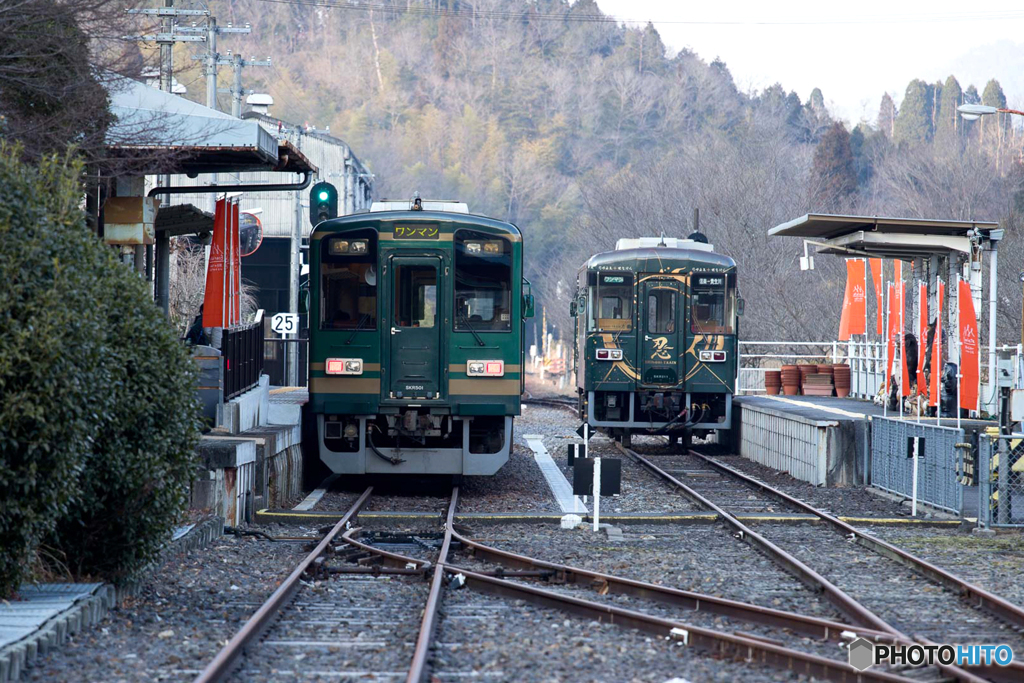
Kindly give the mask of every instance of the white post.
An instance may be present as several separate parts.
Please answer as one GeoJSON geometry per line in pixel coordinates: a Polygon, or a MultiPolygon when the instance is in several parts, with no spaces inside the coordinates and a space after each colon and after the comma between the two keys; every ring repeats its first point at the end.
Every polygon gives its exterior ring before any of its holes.
{"type": "Polygon", "coordinates": [[[883,361],[882,366],[884,374],[882,386],[884,394],[883,401],[883,417],[887,417],[887,408],[889,391],[888,350],[889,343],[890,323],[889,319],[891,314],[892,297],[886,287],[886,313],[884,321],[884,332],[883,361]]]}
{"type": "Polygon", "coordinates": [[[920,437],[914,437],[912,472],[912,516],[916,517],[917,508],[918,476],[918,461],[920,437]]]}
{"type": "Polygon", "coordinates": [[[956,337],[958,353],[957,366],[957,392],[955,409],[957,421],[957,429],[961,429],[961,411],[960,404],[962,377],[962,365],[963,361],[962,350],[962,308],[959,304],[959,279],[958,281],[957,294],[958,298],[957,313],[957,332],[956,337]]]}
{"type": "Polygon", "coordinates": [[[601,459],[599,456],[593,458],[593,488],[594,500],[593,531],[597,532],[599,528],[600,504],[600,479],[601,459]]]}

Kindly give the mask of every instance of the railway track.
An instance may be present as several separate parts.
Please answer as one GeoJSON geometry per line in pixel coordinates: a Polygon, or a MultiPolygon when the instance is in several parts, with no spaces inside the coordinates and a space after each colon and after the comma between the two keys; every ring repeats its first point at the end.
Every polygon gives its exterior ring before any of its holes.
{"type": "MultiPolygon", "coordinates": [[[[859,530],[829,514],[758,481],[713,458],[691,451],[688,455],[657,457],[658,464],[635,450],[619,448],[646,469],[671,484],[693,502],[718,514],[740,539],[755,547],[812,589],[821,592],[845,618],[904,641],[964,643],[1009,643],[1023,652],[1024,610],[934,565],[859,530]],[[818,525],[759,524],[755,532],[734,515],[749,511],[810,513],[824,522],[818,525]]],[[[1010,667],[941,667],[941,676],[962,680],[1024,681],[1024,667],[1017,664],[1010,667]]]]}

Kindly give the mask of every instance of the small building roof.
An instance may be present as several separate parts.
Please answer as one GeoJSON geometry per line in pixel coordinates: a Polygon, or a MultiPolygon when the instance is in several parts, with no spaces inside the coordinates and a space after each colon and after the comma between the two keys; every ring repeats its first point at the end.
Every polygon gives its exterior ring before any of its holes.
{"type": "Polygon", "coordinates": [[[254,121],[237,119],[228,114],[120,76],[108,75],[104,81],[110,96],[110,110],[117,119],[108,129],[107,143],[112,152],[128,154],[157,150],[179,153],[170,160],[171,172],[194,174],[249,170],[270,170],[286,172],[316,172],[315,168],[299,150],[286,141],[279,142],[274,135],[254,121]]]}
{"type": "Polygon", "coordinates": [[[989,238],[991,232],[998,230],[998,223],[994,222],[821,214],[808,214],[772,228],[768,232],[769,236],[782,236],[803,238],[817,245],[819,253],[834,254],[846,254],[857,252],[879,257],[896,258],[910,258],[934,254],[947,254],[952,251],[967,252],[970,248],[971,237],[989,238]]]}

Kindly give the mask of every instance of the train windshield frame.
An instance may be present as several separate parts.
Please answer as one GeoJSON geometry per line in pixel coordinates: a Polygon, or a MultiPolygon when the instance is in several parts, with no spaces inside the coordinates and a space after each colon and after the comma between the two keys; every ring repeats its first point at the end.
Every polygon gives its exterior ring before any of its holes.
{"type": "Polygon", "coordinates": [[[634,295],[634,279],[632,271],[592,271],[588,273],[588,299],[589,303],[588,320],[589,331],[631,332],[633,328],[633,316],[632,307],[634,295]]]}
{"type": "Polygon", "coordinates": [[[702,273],[698,272],[691,275],[690,329],[693,334],[718,335],[735,335],[736,325],[736,273],[702,273]]]}
{"type": "Polygon", "coordinates": [[[377,329],[377,293],[378,285],[377,262],[377,231],[370,229],[329,235],[320,241],[320,266],[319,329],[324,330],[360,330],[373,331],[377,329]]]}
{"type": "Polygon", "coordinates": [[[469,229],[457,229],[454,235],[454,317],[453,324],[455,332],[495,332],[510,333],[512,329],[512,292],[513,262],[511,241],[503,236],[469,229]]]}

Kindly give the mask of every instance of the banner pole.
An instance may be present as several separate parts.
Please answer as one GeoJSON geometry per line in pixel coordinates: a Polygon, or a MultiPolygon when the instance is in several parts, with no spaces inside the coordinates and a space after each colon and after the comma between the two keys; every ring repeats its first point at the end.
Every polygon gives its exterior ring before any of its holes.
{"type": "Polygon", "coordinates": [[[960,283],[962,280],[962,276],[958,277],[957,295],[958,299],[957,309],[958,319],[957,317],[958,333],[957,339],[958,351],[957,378],[957,394],[955,407],[957,422],[957,429],[961,429],[961,392],[963,361],[963,342],[962,344],[963,330],[962,307],[960,304],[960,283]]]}
{"type": "Polygon", "coordinates": [[[889,341],[889,331],[891,311],[891,292],[888,286],[885,290],[886,303],[885,310],[884,330],[885,330],[883,350],[883,366],[885,374],[883,386],[884,387],[883,406],[883,417],[887,417],[887,410],[889,391],[889,384],[890,380],[888,351],[889,341]]]}
{"type": "Polygon", "coordinates": [[[899,296],[900,308],[899,314],[900,326],[899,334],[900,346],[900,366],[899,370],[900,386],[898,393],[900,419],[903,420],[904,405],[902,393],[904,389],[903,385],[904,375],[904,368],[906,367],[905,344],[905,335],[904,331],[905,321],[904,317],[905,305],[905,291],[904,282],[902,276],[898,286],[900,294],[899,296]]]}

